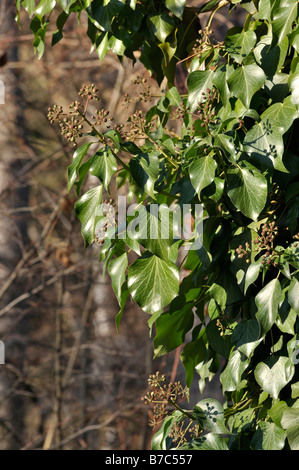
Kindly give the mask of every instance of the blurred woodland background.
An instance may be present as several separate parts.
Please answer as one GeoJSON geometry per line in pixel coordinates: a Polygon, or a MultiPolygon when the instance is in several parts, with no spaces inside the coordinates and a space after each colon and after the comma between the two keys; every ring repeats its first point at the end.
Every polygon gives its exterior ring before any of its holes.
{"type": "MultiPolygon", "coordinates": [[[[152,411],[140,400],[147,390],[148,375],[159,370],[167,375],[170,380],[185,380],[178,361],[180,351],[153,361],[152,341],[149,336],[148,317],[133,303],[128,303],[121,321],[119,334],[116,329],[115,318],[119,310],[108,276],[103,278],[103,267],[99,260],[99,245],[94,245],[85,250],[79,224],[74,212],[75,192],[66,193],[66,167],[71,161],[73,149],[47,119],[47,109],[54,104],[65,106],[77,99],[77,93],[82,84],[95,83],[100,92],[100,104],[121,124],[134,108],[135,104],[125,107],[122,98],[126,92],[137,96],[141,89],[131,83],[139,75],[146,77],[154,91],[158,87],[137,60],[135,66],[125,59],[123,66],[115,56],[107,55],[101,64],[95,52],[90,53],[90,43],[86,33],[86,20],[83,16],[79,25],[75,17],[68,21],[63,40],[52,49],[49,42],[41,61],[34,54],[27,13],[20,17],[20,29],[15,20],[15,0],[0,0],[0,78],[5,86],[5,104],[0,105],[0,338],[5,343],[6,365],[0,365],[0,450],[17,449],[120,449],[128,450],[149,449],[153,430],[147,425],[152,411]]],[[[237,12],[227,17],[221,11],[216,18],[216,33],[221,40],[226,29],[238,21],[237,12]]],[[[212,380],[203,396],[221,398],[221,392],[212,380]]],[[[193,399],[201,399],[195,379],[193,399]]],[[[180,87],[184,87],[184,74],[178,77],[180,87]]],[[[118,190],[114,181],[112,196],[118,190]]],[[[203,2],[187,2],[198,5],[203,2]]]]}

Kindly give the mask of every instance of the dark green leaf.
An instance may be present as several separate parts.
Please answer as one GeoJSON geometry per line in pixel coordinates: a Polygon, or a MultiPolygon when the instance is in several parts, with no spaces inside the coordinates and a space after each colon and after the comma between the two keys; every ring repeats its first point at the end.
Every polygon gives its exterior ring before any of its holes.
{"type": "Polygon", "coordinates": [[[262,340],[260,337],[260,327],[256,319],[250,319],[239,322],[234,329],[232,337],[232,341],[235,345],[236,350],[237,349],[248,357],[250,357],[255,349],[262,340]]]}

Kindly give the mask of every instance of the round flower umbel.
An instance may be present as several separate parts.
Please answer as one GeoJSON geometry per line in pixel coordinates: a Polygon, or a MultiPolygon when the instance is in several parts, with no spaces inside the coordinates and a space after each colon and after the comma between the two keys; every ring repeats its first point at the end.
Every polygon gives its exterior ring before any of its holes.
{"type": "Polygon", "coordinates": [[[99,90],[96,88],[95,84],[89,84],[87,85],[83,85],[78,93],[78,95],[84,97],[88,97],[90,101],[94,99],[98,101],[99,99],[98,94],[99,90]]]}
{"type": "Polygon", "coordinates": [[[65,118],[59,123],[61,130],[61,134],[65,136],[65,137],[69,142],[73,142],[76,146],[76,138],[78,138],[82,137],[82,130],[83,128],[82,119],[80,120],[75,116],[71,116],[69,119],[65,118]]]}

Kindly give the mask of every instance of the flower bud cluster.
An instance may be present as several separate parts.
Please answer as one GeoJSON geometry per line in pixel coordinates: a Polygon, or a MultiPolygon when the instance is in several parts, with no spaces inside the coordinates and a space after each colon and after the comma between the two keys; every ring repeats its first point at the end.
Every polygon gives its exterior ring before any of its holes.
{"type": "Polygon", "coordinates": [[[83,85],[80,90],[79,89],[78,95],[83,97],[87,97],[91,100],[95,99],[97,102],[99,99],[98,94],[99,90],[96,88],[95,84],[89,84],[87,85],[83,85]]]}
{"type": "Polygon", "coordinates": [[[188,389],[183,387],[180,382],[176,382],[167,384],[165,375],[160,375],[160,372],[155,372],[157,373],[149,376],[148,383],[152,390],[147,393],[141,400],[146,404],[151,404],[154,406],[153,411],[154,416],[151,424],[154,428],[166,415],[174,410],[170,408],[176,403],[178,399],[188,397],[188,389]]]}

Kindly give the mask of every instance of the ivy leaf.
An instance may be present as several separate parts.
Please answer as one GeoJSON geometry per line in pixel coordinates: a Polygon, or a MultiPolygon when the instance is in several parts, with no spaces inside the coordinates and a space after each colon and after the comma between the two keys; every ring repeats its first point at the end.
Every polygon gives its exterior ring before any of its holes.
{"type": "Polygon", "coordinates": [[[225,41],[226,50],[231,57],[240,65],[245,57],[246,58],[253,48],[256,42],[256,35],[254,31],[250,30],[239,33],[235,33],[235,28],[234,28],[228,32],[226,36],[225,41]]]}
{"type": "Polygon", "coordinates": [[[63,10],[68,14],[71,6],[75,3],[76,3],[77,0],[58,0],[58,2],[63,10]]]}
{"type": "Polygon", "coordinates": [[[273,279],[259,292],[255,298],[255,302],[258,309],[256,317],[260,324],[263,334],[267,333],[275,322],[277,318],[278,314],[278,308],[281,297],[281,288],[280,283],[278,279],[273,279]]]}
{"type": "Polygon", "coordinates": [[[250,264],[247,270],[245,275],[244,292],[246,294],[248,287],[256,281],[259,275],[262,266],[261,262],[261,258],[256,261],[250,264]]]}
{"type": "Polygon", "coordinates": [[[71,164],[67,167],[68,177],[68,182],[67,191],[69,192],[71,188],[76,180],[78,171],[83,159],[92,143],[91,142],[86,144],[85,144],[76,149],[76,150],[73,155],[73,160],[71,164]]]}
{"type": "Polygon", "coordinates": [[[228,196],[237,209],[238,209],[246,216],[254,220],[256,220],[265,206],[267,198],[267,180],[259,170],[251,165],[247,163],[245,164],[240,164],[228,169],[227,173],[228,189],[228,196]]]}
{"type": "Polygon", "coordinates": [[[218,450],[222,451],[225,450],[229,450],[227,445],[226,440],[217,434],[213,433],[209,433],[202,437],[196,438],[185,444],[179,447],[179,450],[218,450]]]}
{"type": "Polygon", "coordinates": [[[94,240],[96,224],[97,224],[99,215],[98,214],[99,207],[102,202],[102,185],[99,186],[88,191],[75,203],[75,212],[81,223],[81,232],[83,236],[86,247],[91,244],[94,240]]]}
{"type": "Polygon", "coordinates": [[[235,348],[244,354],[249,358],[257,346],[262,340],[260,337],[260,327],[258,322],[254,319],[245,320],[238,323],[234,329],[232,337],[232,341],[235,345],[235,348]]]}
{"type": "Polygon", "coordinates": [[[130,239],[138,241],[143,246],[157,256],[158,256],[166,261],[170,259],[171,250],[176,232],[176,221],[172,211],[167,205],[150,204],[146,209],[143,205],[138,210],[138,215],[130,221],[127,228],[127,232],[130,239]]]}
{"type": "Polygon", "coordinates": [[[112,32],[111,28],[111,24],[114,17],[119,14],[123,7],[125,6],[123,0],[109,0],[109,2],[102,0],[94,0],[87,9],[88,16],[91,22],[101,31],[112,32]]]}
{"type": "Polygon", "coordinates": [[[104,188],[108,190],[110,181],[112,176],[117,170],[118,167],[116,159],[113,154],[110,148],[107,146],[97,152],[89,161],[90,165],[89,168],[90,174],[97,177],[103,184],[104,188]]]}
{"type": "Polygon", "coordinates": [[[194,306],[194,301],[187,301],[184,294],[180,294],[170,303],[169,310],[161,314],[156,321],[156,335],[154,339],[154,354],[155,358],[165,354],[175,349],[183,344],[186,335],[193,326],[194,318],[193,310],[194,306]]]}
{"type": "Polygon", "coordinates": [[[231,339],[231,335],[222,336],[221,337],[216,319],[210,320],[206,328],[206,333],[210,348],[219,354],[223,357],[228,358],[230,354],[232,347],[231,339]]]}
{"type": "Polygon", "coordinates": [[[195,71],[189,74],[187,81],[187,85],[189,92],[188,101],[188,105],[190,108],[191,112],[194,111],[200,102],[204,101],[207,90],[212,88],[212,79],[214,72],[211,70],[204,71],[195,71]]]}
{"type": "Polygon", "coordinates": [[[275,103],[265,110],[261,116],[261,120],[268,121],[274,124],[277,129],[279,129],[281,134],[285,133],[291,126],[293,122],[297,116],[297,110],[296,106],[292,102],[292,97],[288,96],[283,102],[279,103],[275,103]]]}
{"type": "Polygon", "coordinates": [[[228,79],[228,85],[231,92],[238,98],[239,98],[246,108],[249,109],[251,100],[254,94],[261,89],[266,80],[266,76],[264,72],[258,65],[254,64],[247,65],[242,65],[236,69],[228,79]]]}
{"type": "Polygon", "coordinates": [[[152,198],[155,198],[154,186],[156,182],[159,175],[159,162],[158,155],[153,152],[149,153],[144,153],[140,154],[135,157],[131,158],[129,165],[130,167],[132,176],[142,191],[146,191],[152,198]]]}
{"type": "Polygon", "coordinates": [[[227,365],[224,370],[220,376],[220,380],[222,384],[223,389],[223,393],[227,391],[233,391],[241,389],[243,385],[243,381],[241,379],[243,373],[249,365],[249,360],[244,354],[237,350],[231,352],[227,365]]]}
{"type": "Polygon", "coordinates": [[[234,138],[230,135],[226,134],[219,134],[214,138],[213,145],[216,147],[220,148],[229,161],[234,162],[235,162],[236,149],[235,148],[234,138]]]}
{"type": "Polygon", "coordinates": [[[287,34],[292,30],[292,25],[294,21],[296,21],[297,14],[298,4],[297,0],[284,0],[280,3],[279,7],[275,10],[273,18],[272,27],[273,35],[278,44],[282,41],[287,34]]]}
{"type": "Polygon", "coordinates": [[[168,416],[164,419],[162,424],[158,431],[155,434],[152,439],[151,448],[153,450],[168,450],[171,446],[172,440],[169,436],[172,426],[179,420],[183,419],[183,413],[177,410],[172,415],[168,416]]]}
{"type": "Polygon", "coordinates": [[[147,23],[149,28],[161,43],[164,43],[166,39],[171,33],[173,30],[174,26],[174,22],[170,16],[165,12],[162,13],[157,15],[153,15],[149,17],[148,16],[147,23]]]}
{"type": "Polygon", "coordinates": [[[208,431],[212,432],[216,434],[228,434],[229,432],[225,425],[224,412],[223,406],[215,399],[205,399],[198,402],[193,409],[192,414],[196,419],[202,429],[208,431]]]}
{"type": "Polygon", "coordinates": [[[272,398],[277,399],[282,388],[290,382],[294,374],[295,370],[294,366],[288,357],[282,356],[273,356],[268,357],[264,362],[260,362],[255,368],[254,375],[256,380],[263,390],[267,392],[272,398]]]}
{"type": "Polygon", "coordinates": [[[299,313],[299,283],[298,281],[294,276],[289,287],[288,294],[288,302],[290,305],[294,310],[294,311],[299,313]]]}
{"type": "Polygon", "coordinates": [[[119,305],[121,305],[122,297],[122,288],[126,280],[126,271],[128,264],[127,253],[123,253],[122,255],[114,259],[109,263],[108,272],[111,279],[111,284],[114,292],[118,301],[119,305]]]}
{"type": "Polygon", "coordinates": [[[211,155],[206,155],[208,156],[201,157],[194,160],[189,169],[189,173],[191,182],[199,197],[200,197],[201,190],[208,186],[213,181],[215,177],[215,173],[217,166],[216,162],[211,155]]]}
{"type": "Polygon", "coordinates": [[[41,0],[37,7],[35,9],[35,14],[40,17],[42,17],[48,13],[52,11],[56,4],[56,0],[41,0]]]}
{"type": "Polygon", "coordinates": [[[248,153],[252,159],[264,167],[269,168],[274,168],[279,171],[284,172],[288,172],[283,163],[282,159],[284,148],[281,130],[276,125],[272,124],[268,118],[255,124],[248,132],[243,143],[244,151],[248,153]]]}
{"type": "Polygon", "coordinates": [[[179,290],[179,273],[177,268],[173,263],[165,261],[154,255],[144,254],[131,265],[128,270],[128,285],[129,291],[132,297],[141,308],[146,312],[152,314],[160,310],[169,304],[177,294],[179,290]]]}
{"type": "Polygon", "coordinates": [[[183,14],[186,3],[186,0],[165,0],[165,4],[168,9],[176,16],[181,19],[183,14]]]}
{"type": "Polygon", "coordinates": [[[282,428],[278,426],[274,423],[266,422],[260,422],[257,429],[253,435],[251,442],[251,447],[255,450],[281,450],[284,448],[286,436],[286,432],[282,428]]]}
{"type": "Polygon", "coordinates": [[[186,344],[180,356],[183,365],[185,370],[186,376],[186,386],[190,388],[192,384],[194,376],[194,371],[197,365],[205,359],[206,353],[206,348],[204,338],[200,337],[186,344]]]}
{"type": "Polygon", "coordinates": [[[299,415],[299,409],[294,407],[290,408],[286,407],[288,408],[283,411],[281,422],[282,427],[286,430],[288,440],[291,450],[299,450],[299,429],[298,425],[299,415]]]}

